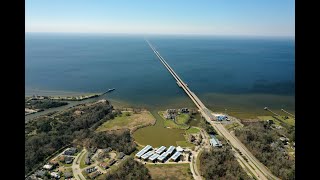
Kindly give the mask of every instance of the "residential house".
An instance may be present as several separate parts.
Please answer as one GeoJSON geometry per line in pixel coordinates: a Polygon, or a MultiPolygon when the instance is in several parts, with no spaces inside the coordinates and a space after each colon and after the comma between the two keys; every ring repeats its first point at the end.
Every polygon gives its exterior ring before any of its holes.
{"type": "Polygon", "coordinates": [[[58,179],[60,178],[60,174],[57,172],[52,172],[50,173],[51,177],[58,179]]]}
{"type": "Polygon", "coordinates": [[[77,149],[73,147],[70,148],[64,151],[64,155],[74,155],[77,151],[77,149]]]}
{"type": "Polygon", "coordinates": [[[122,152],[120,152],[117,157],[119,159],[121,159],[126,155],[122,152]]]}
{"type": "Polygon", "coordinates": [[[108,168],[108,164],[106,162],[102,162],[101,164],[100,162],[100,166],[104,169],[107,169],[108,168]]]}
{"type": "Polygon", "coordinates": [[[89,177],[89,178],[93,179],[100,175],[101,173],[99,171],[95,171],[97,172],[94,172],[88,175],[89,177]]]}
{"type": "Polygon", "coordinates": [[[108,166],[112,166],[115,162],[116,164],[116,160],[114,159],[112,159],[108,162],[108,166]]]}
{"type": "Polygon", "coordinates": [[[65,164],[71,164],[73,160],[73,157],[69,156],[66,156],[64,160],[65,160],[65,164]]]}
{"type": "Polygon", "coordinates": [[[189,113],[189,112],[188,108],[181,108],[180,111],[182,113],[189,113]]]}
{"type": "Polygon", "coordinates": [[[47,164],[43,166],[43,169],[50,170],[54,167],[50,164],[47,164]]]}
{"type": "Polygon", "coordinates": [[[35,172],[35,175],[38,177],[43,178],[45,176],[46,172],[46,171],[43,170],[39,170],[35,172]]]}

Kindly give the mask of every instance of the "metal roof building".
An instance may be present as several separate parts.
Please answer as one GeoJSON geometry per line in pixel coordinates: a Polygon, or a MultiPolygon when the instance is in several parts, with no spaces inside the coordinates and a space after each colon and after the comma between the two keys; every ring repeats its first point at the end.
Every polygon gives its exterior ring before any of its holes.
{"type": "Polygon", "coordinates": [[[153,155],[149,157],[149,160],[153,161],[157,159],[160,155],[156,153],[154,154],[153,155]]]}
{"type": "Polygon", "coordinates": [[[164,146],[162,146],[158,149],[157,149],[155,153],[160,154],[167,148],[164,146]]]}
{"type": "Polygon", "coordinates": [[[175,161],[180,157],[181,153],[182,152],[177,151],[176,153],[171,156],[171,159],[175,161]]]}
{"type": "Polygon", "coordinates": [[[148,145],[146,146],[135,155],[139,158],[144,154],[151,149],[152,149],[152,146],[148,145]]]}
{"type": "Polygon", "coordinates": [[[141,156],[141,158],[145,160],[150,157],[150,156],[154,154],[152,151],[150,151],[141,156]]]}
{"type": "Polygon", "coordinates": [[[168,151],[163,153],[157,158],[157,159],[161,161],[162,161],[169,155],[168,151]]]}
{"type": "Polygon", "coordinates": [[[175,147],[174,146],[170,146],[167,151],[168,154],[171,154],[175,149],[175,147]]]}
{"type": "Polygon", "coordinates": [[[222,145],[215,136],[211,136],[210,142],[210,146],[211,145],[215,147],[221,147],[222,145]]]}

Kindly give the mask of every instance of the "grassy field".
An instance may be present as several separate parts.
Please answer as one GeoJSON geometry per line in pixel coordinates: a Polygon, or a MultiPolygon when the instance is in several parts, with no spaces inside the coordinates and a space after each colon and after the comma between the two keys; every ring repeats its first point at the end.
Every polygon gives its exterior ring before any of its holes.
{"type": "Polygon", "coordinates": [[[225,127],[227,130],[231,130],[239,126],[239,124],[235,122],[230,124],[225,125],[225,127]]]}
{"type": "Polygon", "coordinates": [[[105,131],[112,130],[127,129],[131,129],[131,130],[139,126],[141,126],[155,123],[155,119],[150,112],[146,111],[142,111],[142,112],[135,114],[132,112],[124,112],[113,119],[106,122],[100,126],[98,127],[96,131],[105,131]]]}
{"type": "Polygon", "coordinates": [[[200,130],[198,128],[192,127],[187,130],[185,131],[190,134],[195,134],[200,132],[200,130]]]}
{"type": "Polygon", "coordinates": [[[287,119],[285,119],[285,116],[258,116],[258,119],[265,121],[268,120],[273,120],[275,124],[280,125],[281,123],[281,122],[286,124],[290,126],[295,126],[295,121],[294,119],[290,117],[287,119]]]}
{"type": "Polygon", "coordinates": [[[176,122],[179,124],[186,124],[188,121],[190,117],[189,114],[185,114],[183,113],[179,115],[176,117],[176,122]]]}
{"type": "Polygon", "coordinates": [[[203,150],[200,150],[200,151],[197,156],[196,161],[196,167],[194,168],[197,168],[200,172],[198,173],[201,173],[200,168],[200,158],[202,154],[203,150]]]}
{"type": "Polygon", "coordinates": [[[184,124],[176,124],[173,120],[169,119],[166,119],[163,114],[165,113],[164,111],[161,111],[157,113],[162,117],[164,121],[163,126],[164,124],[164,127],[179,129],[188,129],[189,127],[188,125],[184,124]]]}
{"type": "Polygon", "coordinates": [[[151,175],[152,179],[160,180],[161,179],[174,179],[189,180],[193,179],[190,169],[190,164],[188,163],[186,164],[155,164],[157,165],[151,164],[147,164],[146,166],[148,169],[151,175]]]}
{"type": "Polygon", "coordinates": [[[86,152],[82,157],[80,161],[80,167],[81,169],[86,167],[89,166],[85,164],[85,157],[87,156],[88,152],[86,152]]]}
{"type": "Polygon", "coordinates": [[[177,146],[186,147],[191,147],[189,148],[195,147],[195,145],[186,141],[176,141],[177,146]]]}

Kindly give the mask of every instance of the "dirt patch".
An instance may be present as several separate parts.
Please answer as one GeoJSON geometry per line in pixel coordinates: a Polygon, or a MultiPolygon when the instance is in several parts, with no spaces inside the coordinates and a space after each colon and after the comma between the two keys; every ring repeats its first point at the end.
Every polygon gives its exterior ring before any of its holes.
{"type": "Polygon", "coordinates": [[[193,179],[190,169],[190,165],[188,164],[172,164],[168,165],[148,165],[146,166],[148,169],[151,175],[152,179],[174,179],[189,180],[193,179]]]}

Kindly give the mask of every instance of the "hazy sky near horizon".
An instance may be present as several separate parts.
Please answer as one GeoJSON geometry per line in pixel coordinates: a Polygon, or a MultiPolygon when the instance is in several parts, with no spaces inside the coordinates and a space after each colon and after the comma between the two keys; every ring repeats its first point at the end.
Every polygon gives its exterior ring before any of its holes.
{"type": "Polygon", "coordinates": [[[115,33],[131,33],[154,34],[191,34],[214,35],[241,35],[264,36],[295,36],[295,0],[190,0],[26,0],[25,23],[25,32],[70,32],[115,33]]]}

